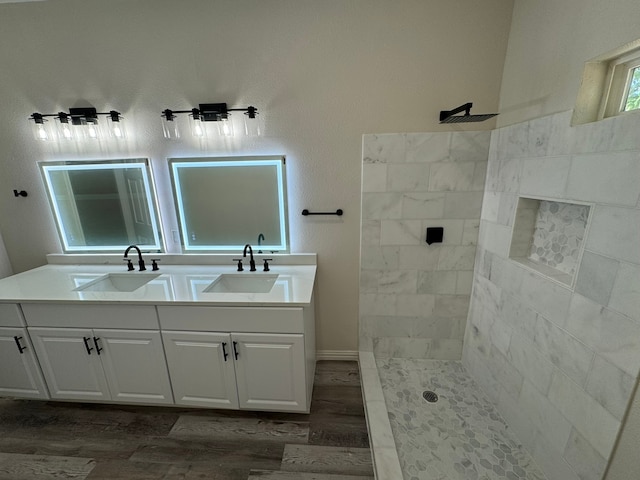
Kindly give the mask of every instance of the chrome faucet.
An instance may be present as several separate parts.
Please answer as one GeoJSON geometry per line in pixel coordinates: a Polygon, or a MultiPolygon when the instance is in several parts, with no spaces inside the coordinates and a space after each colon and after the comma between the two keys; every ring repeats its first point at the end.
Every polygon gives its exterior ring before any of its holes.
{"type": "MultiPolygon", "coordinates": [[[[142,254],[139,248],[135,245],[131,245],[125,250],[124,254],[124,258],[128,260],[128,254],[129,252],[132,248],[136,250],[138,254],[138,257],[139,271],[144,271],[146,270],[145,263],[142,257],[142,254]]],[[[129,261],[129,270],[133,270],[130,260],[129,261]]]]}
{"type": "Polygon", "coordinates": [[[249,249],[250,255],[250,271],[252,272],[256,271],[255,262],[254,260],[252,246],[251,248],[250,244],[246,244],[243,251],[243,257],[247,257],[247,249],[249,249]]]}

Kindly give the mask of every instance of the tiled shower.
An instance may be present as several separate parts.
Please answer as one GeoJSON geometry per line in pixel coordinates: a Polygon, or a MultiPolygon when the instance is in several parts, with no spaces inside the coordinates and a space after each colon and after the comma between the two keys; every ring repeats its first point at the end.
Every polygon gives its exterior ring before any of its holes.
{"type": "Polygon", "coordinates": [[[360,323],[361,350],[373,350],[376,356],[463,360],[464,366],[550,480],[601,480],[640,370],[640,136],[640,115],[627,115],[571,128],[569,111],[492,131],[394,135],[365,135],[363,145],[363,197],[360,323]],[[422,175],[401,194],[394,188],[388,173],[405,164],[422,166],[422,175]],[[440,197],[444,203],[453,192],[470,196],[466,210],[431,209],[440,197]],[[437,223],[445,228],[445,243],[435,248],[424,243],[424,229],[437,223]],[[476,259],[471,271],[462,252],[444,251],[451,226],[463,229],[462,238],[453,229],[454,248],[469,248],[468,255],[476,259]],[[453,153],[454,145],[466,137],[477,149],[463,161],[453,153]],[[471,232],[479,204],[471,201],[478,192],[483,195],[478,241],[471,232]],[[464,297],[469,294],[467,276],[474,276],[468,313],[464,297]],[[411,212],[404,206],[416,197],[425,201],[411,212]],[[481,155],[488,157],[486,181],[477,179],[484,166],[481,155]],[[443,317],[435,305],[446,306],[451,315],[443,317]],[[404,316],[409,301],[421,306],[404,316]],[[457,261],[439,261],[454,254],[457,261]]]}

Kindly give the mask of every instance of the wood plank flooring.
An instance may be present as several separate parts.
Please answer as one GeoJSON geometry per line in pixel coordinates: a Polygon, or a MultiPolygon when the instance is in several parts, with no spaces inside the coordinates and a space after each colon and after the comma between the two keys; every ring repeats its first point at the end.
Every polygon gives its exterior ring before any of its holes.
{"type": "Polygon", "coordinates": [[[178,408],[144,407],[0,399],[0,480],[39,480],[60,478],[82,480],[371,480],[373,475],[357,362],[321,361],[317,365],[310,415],[178,408]]]}

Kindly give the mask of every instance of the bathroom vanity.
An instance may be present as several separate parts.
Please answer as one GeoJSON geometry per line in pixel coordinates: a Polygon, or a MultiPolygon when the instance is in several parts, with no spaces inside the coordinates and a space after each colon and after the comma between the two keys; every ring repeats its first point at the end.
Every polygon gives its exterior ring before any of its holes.
{"type": "Polygon", "coordinates": [[[0,396],[71,401],[183,406],[292,412],[309,412],[315,365],[315,332],[313,294],[316,268],[315,257],[312,265],[274,265],[269,272],[236,272],[233,265],[163,265],[159,272],[128,272],[121,265],[47,265],[0,281],[0,396]]]}

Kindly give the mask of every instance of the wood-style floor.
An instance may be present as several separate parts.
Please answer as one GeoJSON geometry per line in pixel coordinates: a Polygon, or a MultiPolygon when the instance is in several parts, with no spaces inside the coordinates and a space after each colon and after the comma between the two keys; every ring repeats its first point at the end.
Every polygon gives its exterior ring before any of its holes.
{"type": "Polygon", "coordinates": [[[0,399],[0,480],[31,480],[54,479],[97,480],[354,480],[373,479],[373,474],[357,364],[353,362],[318,361],[310,414],[292,414],[87,404],[0,399]]]}

